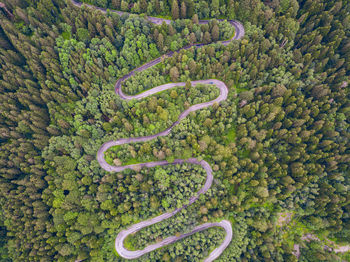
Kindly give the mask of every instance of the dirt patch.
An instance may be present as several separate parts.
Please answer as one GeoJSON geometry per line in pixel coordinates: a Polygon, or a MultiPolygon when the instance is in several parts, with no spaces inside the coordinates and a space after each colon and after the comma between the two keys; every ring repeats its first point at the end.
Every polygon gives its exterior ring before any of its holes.
{"type": "Polygon", "coordinates": [[[292,215],[292,213],[290,212],[281,212],[283,213],[278,213],[277,225],[281,227],[285,226],[287,224],[291,221],[292,215]]]}

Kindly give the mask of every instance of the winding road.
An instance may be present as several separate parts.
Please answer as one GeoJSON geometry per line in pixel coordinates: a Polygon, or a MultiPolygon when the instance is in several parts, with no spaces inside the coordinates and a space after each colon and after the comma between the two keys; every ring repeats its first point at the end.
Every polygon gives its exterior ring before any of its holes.
{"type": "MultiPolygon", "coordinates": [[[[149,168],[157,166],[171,165],[187,163],[199,165],[203,167],[207,174],[206,182],[202,188],[194,196],[190,198],[189,203],[175,210],[141,222],[133,225],[126,229],[119,232],[115,241],[115,249],[121,257],[128,259],[135,259],[154,250],[170,244],[193,234],[207,229],[213,227],[220,227],[224,229],[226,233],[224,241],[215,249],[210,254],[204,261],[209,262],[214,260],[220,256],[232,240],[232,227],[230,222],[226,220],[219,222],[202,224],[194,228],[191,232],[183,234],[179,236],[171,236],[157,243],[149,245],[142,250],[131,251],[126,249],[123,243],[126,237],[144,228],[162,221],[171,217],[194,202],[211,187],[213,179],[212,169],[206,161],[194,158],[184,159],[176,159],[171,163],[165,161],[158,161],[122,166],[113,166],[107,163],[104,158],[104,152],[113,146],[139,142],[145,142],[160,136],[165,136],[169,134],[174,126],[175,126],[190,113],[213,105],[227,99],[228,89],[224,82],[214,79],[205,80],[191,81],[191,85],[204,84],[211,84],[219,88],[220,92],[219,96],[214,100],[194,105],[190,107],[179,115],[178,120],[165,130],[157,134],[141,137],[125,138],[114,141],[109,141],[103,144],[97,153],[97,159],[101,167],[108,172],[120,172],[126,169],[138,167],[145,168],[149,168]]],[[[118,80],[115,85],[115,91],[123,100],[142,99],[159,92],[179,86],[185,86],[185,82],[177,83],[170,83],[155,87],[140,94],[132,96],[127,95],[122,92],[121,84],[136,73],[151,67],[161,62],[163,57],[164,58],[173,56],[174,52],[170,52],[162,56],[149,62],[132,71],[118,80]]],[[[234,20],[227,21],[235,28],[235,34],[231,39],[219,42],[226,46],[233,40],[239,39],[243,37],[245,33],[243,25],[239,22],[234,20]]],[[[171,20],[152,17],[145,18],[152,23],[157,24],[165,23],[170,24],[171,20]]],[[[91,8],[97,9],[105,13],[106,9],[84,4],[71,0],[72,4],[78,7],[85,5],[91,8]]],[[[192,47],[199,48],[205,44],[196,44],[179,49],[188,49],[192,47]]],[[[129,13],[113,10],[109,10],[120,15],[129,13]]],[[[199,24],[205,24],[209,22],[208,20],[200,20],[199,24]]]]}

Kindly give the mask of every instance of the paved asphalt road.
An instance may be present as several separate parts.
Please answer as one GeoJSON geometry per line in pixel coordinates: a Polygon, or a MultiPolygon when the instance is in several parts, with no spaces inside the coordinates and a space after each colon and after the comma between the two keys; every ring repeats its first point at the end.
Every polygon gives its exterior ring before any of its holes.
{"type": "MultiPolygon", "coordinates": [[[[196,195],[190,199],[188,204],[169,212],[133,225],[118,234],[115,241],[115,248],[119,255],[127,259],[134,259],[139,257],[154,250],[170,244],[195,233],[213,227],[222,227],[226,232],[226,237],[219,247],[213,250],[210,254],[204,261],[209,262],[214,260],[219,257],[232,240],[232,227],[230,222],[226,220],[214,223],[205,223],[194,228],[191,232],[177,236],[172,236],[165,239],[160,242],[149,245],[142,250],[131,251],[126,249],[123,243],[126,237],[144,228],[169,218],[193,203],[211,187],[213,179],[212,170],[209,164],[203,160],[200,161],[195,158],[185,159],[176,159],[171,164],[165,160],[122,166],[112,166],[107,163],[104,158],[104,152],[113,146],[131,143],[148,141],[160,136],[165,136],[169,134],[174,126],[175,126],[191,112],[211,106],[215,103],[219,103],[227,98],[228,89],[224,82],[214,79],[203,80],[191,81],[191,85],[204,84],[212,84],[219,88],[220,92],[219,96],[215,99],[211,101],[194,105],[189,108],[180,114],[178,120],[165,130],[157,134],[142,137],[126,138],[113,141],[109,141],[103,144],[97,153],[97,159],[102,168],[109,172],[120,172],[126,169],[138,166],[142,168],[187,163],[201,165],[207,173],[206,181],[203,187],[198,191],[196,195]]],[[[135,72],[139,72],[151,67],[161,62],[161,57],[147,63],[132,71],[118,80],[115,85],[115,91],[122,99],[127,100],[135,99],[139,100],[162,91],[178,86],[185,86],[185,82],[177,83],[171,83],[155,87],[140,94],[134,96],[130,96],[123,93],[121,87],[122,82],[131,77],[135,72]]],[[[235,27],[235,34],[233,38],[229,40],[219,42],[224,45],[228,45],[232,40],[241,39],[245,33],[243,25],[239,22],[234,20],[229,20],[230,24],[235,27]]],[[[146,17],[149,21],[155,24],[160,24],[164,21],[165,23],[170,24],[171,20],[164,19],[153,17],[146,17]]],[[[97,9],[106,13],[106,9],[84,4],[89,7],[97,9]]],[[[75,6],[82,7],[81,3],[71,0],[75,6]]],[[[171,57],[175,52],[169,52],[162,57],[171,57]]],[[[124,12],[111,10],[119,15],[128,14],[124,12]]],[[[207,20],[200,20],[199,23],[204,24],[210,22],[207,20]]],[[[197,44],[193,47],[198,48],[204,46],[204,44],[197,44]]],[[[188,49],[193,46],[188,46],[181,49],[188,49]]]]}

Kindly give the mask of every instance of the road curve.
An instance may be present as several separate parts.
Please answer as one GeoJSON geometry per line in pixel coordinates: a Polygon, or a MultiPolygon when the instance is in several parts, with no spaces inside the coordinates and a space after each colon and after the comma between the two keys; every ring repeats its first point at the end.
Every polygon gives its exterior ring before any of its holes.
{"type": "MultiPolygon", "coordinates": [[[[187,163],[201,165],[207,173],[206,181],[203,187],[198,191],[196,195],[190,198],[189,203],[181,207],[153,218],[135,224],[124,230],[120,231],[115,240],[115,248],[119,255],[127,259],[135,259],[154,250],[170,244],[193,234],[212,227],[221,227],[227,232],[224,240],[219,247],[215,248],[204,261],[209,262],[214,260],[220,256],[232,240],[232,227],[230,222],[226,220],[213,223],[207,223],[197,226],[190,232],[177,236],[171,236],[157,243],[149,245],[142,250],[131,251],[126,249],[123,243],[126,237],[144,228],[162,221],[171,217],[194,202],[211,187],[213,179],[212,169],[206,161],[194,158],[184,159],[175,159],[171,164],[165,160],[122,166],[113,166],[108,164],[104,158],[104,153],[112,146],[138,142],[145,142],[160,136],[165,136],[169,134],[174,126],[175,126],[190,113],[213,105],[227,99],[228,89],[224,82],[214,79],[191,81],[191,85],[204,84],[211,84],[216,86],[220,91],[219,96],[214,100],[194,105],[184,111],[179,115],[178,120],[165,130],[157,134],[141,137],[125,138],[114,141],[108,141],[101,146],[97,153],[97,159],[101,167],[108,172],[120,172],[126,169],[138,167],[147,168],[158,166],[171,165],[187,163]]],[[[134,75],[135,72],[139,72],[151,67],[161,62],[163,58],[159,57],[135,69],[118,80],[115,85],[115,91],[123,100],[142,99],[159,92],[178,86],[185,86],[186,82],[176,83],[170,83],[155,87],[140,94],[132,96],[124,94],[121,88],[122,82],[134,75]]],[[[233,40],[241,39],[245,33],[243,25],[239,22],[234,20],[229,20],[230,24],[235,27],[235,34],[231,39],[218,42],[226,46],[233,40]]],[[[160,24],[164,21],[165,23],[170,24],[171,20],[152,17],[145,18],[152,23],[156,24],[160,24]]],[[[205,44],[194,44],[196,45],[187,46],[180,49],[199,48],[205,44]]],[[[106,13],[106,9],[84,4],[86,6],[97,9],[106,13]]],[[[175,52],[170,52],[162,56],[165,58],[173,56],[175,52]]],[[[76,6],[81,7],[83,4],[72,0],[70,1],[76,6]]],[[[110,11],[121,15],[129,13],[114,10],[110,11]]],[[[199,23],[204,24],[210,22],[207,20],[200,20],[199,23]]]]}

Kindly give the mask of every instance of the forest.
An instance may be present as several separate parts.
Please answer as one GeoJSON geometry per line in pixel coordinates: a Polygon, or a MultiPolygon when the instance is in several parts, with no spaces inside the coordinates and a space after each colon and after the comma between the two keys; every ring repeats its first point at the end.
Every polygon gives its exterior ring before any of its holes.
{"type": "MultiPolygon", "coordinates": [[[[183,111],[192,105],[212,100],[218,96],[218,89],[211,85],[192,86],[190,80],[217,79],[223,81],[230,90],[225,101],[189,114],[168,135],[146,142],[111,147],[105,154],[106,161],[115,166],[161,160],[184,159],[194,157],[207,161],[213,170],[214,180],[211,188],[194,203],[171,218],[143,229],[125,239],[125,247],[135,251],[170,236],[186,233],[202,223],[229,220],[233,229],[233,239],[217,261],[350,261],[350,252],[335,253],[336,246],[349,245],[350,233],[349,119],[350,31],[350,4],[348,0],[150,0],[85,0],[81,2],[108,9],[106,13],[86,6],[78,7],[69,0],[1,0],[0,7],[0,261],[127,261],[114,250],[114,241],[120,231],[136,223],[182,206],[204,185],[206,174],[202,167],[191,164],[129,169],[122,172],[108,172],[102,169],[95,156],[103,143],[112,140],[156,134],[172,125],[183,111]],[[172,57],[163,57],[161,63],[136,74],[121,84],[123,92],[132,95],[169,82],[186,82],[186,87],[177,87],[140,100],[124,101],[114,93],[114,86],[117,80],[145,63],[170,52],[175,51],[172,57]],[[216,41],[230,39],[235,32],[229,22],[220,20],[236,19],[244,25],[245,36],[225,46],[216,41]],[[173,19],[171,24],[154,25],[144,15],[173,19]],[[288,213],[291,217],[285,224],[278,223],[281,213],[288,213]],[[176,51],[193,43],[204,43],[203,47],[176,51]],[[305,241],[302,237],[308,233],[316,234],[319,240],[305,241]],[[325,249],[326,240],[332,240],[335,246],[325,249]],[[209,24],[200,24],[197,19],[210,19],[209,24]],[[119,16],[112,9],[131,13],[119,16]],[[300,255],[295,253],[295,245],[300,245],[300,255]]],[[[137,261],[203,261],[222,241],[226,232],[219,228],[210,228],[140,257],[137,261]]]]}

